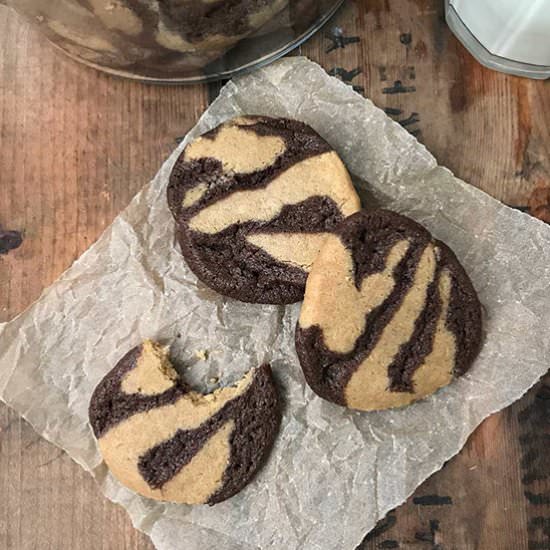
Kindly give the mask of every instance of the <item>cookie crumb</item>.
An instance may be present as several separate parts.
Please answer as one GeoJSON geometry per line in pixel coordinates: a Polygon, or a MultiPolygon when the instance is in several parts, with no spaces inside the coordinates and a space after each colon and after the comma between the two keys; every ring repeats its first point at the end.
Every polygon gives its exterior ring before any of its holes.
{"type": "Polygon", "coordinates": [[[195,353],[195,357],[200,360],[205,361],[208,359],[209,355],[209,354],[208,350],[197,350],[195,353]]]}

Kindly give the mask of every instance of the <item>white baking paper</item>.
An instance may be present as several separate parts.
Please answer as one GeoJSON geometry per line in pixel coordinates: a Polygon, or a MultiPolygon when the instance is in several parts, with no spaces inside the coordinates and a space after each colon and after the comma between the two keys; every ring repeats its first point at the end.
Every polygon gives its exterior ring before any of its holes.
{"type": "Polygon", "coordinates": [[[107,496],[126,507],[136,527],[148,533],[159,550],[221,548],[225,550],[256,549],[352,550],[387,511],[404,502],[417,486],[460,450],[469,435],[484,418],[515,401],[547,371],[550,347],[550,227],[500,203],[438,166],[433,156],[408,133],[367,100],[305,58],[291,58],[230,82],[156,176],[95,244],[27,311],[0,329],[0,395],[46,438],[67,451],[69,455],[97,478],[107,496]],[[173,223],[164,197],[171,166],[188,141],[230,117],[243,113],[293,117],[310,124],[335,147],[356,177],[359,187],[388,207],[411,215],[453,248],[471,276],[485,309],[486,337],[482,352],[469,374],[427,400],[401,410],[373,413],[351,412],[317,398],[305,384],[294,350],[293,335],[299,307],[253,306],[226,299],[203,287],[187,268],[174,241],[173,223]],[[219,375],[221,384],[233,382],[251,367],[270,360],[284,396],[284,421],[271,458],[253,482],[234,498],[213,507],[160,504],[132,494],[107,475],[87,421],[88,401],[94,387],[125,352],[148,337],[171,343],[174,354],[186,365],[185,375],[196,387],[212,389],[212,378],[219,375]]]}

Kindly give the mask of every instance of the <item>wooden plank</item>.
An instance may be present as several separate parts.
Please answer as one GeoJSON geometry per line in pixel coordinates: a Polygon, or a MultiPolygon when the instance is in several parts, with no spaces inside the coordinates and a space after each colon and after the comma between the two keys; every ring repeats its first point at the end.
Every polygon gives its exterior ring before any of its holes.
{"type": "Polygon", "coordinates": [[[550,182],[550,82],[532,81],[502,74],[486,69],[477,63],[452,34],[444,22],[444,2],[437,0],[355,0],[347,5],[324,33],[315,37],[301,48],[302,52],[326,68],[340,74],[419,138],[443,165],[447,166],[458,176],[510,205],[526,206],[533,186],[541,181],[550,182]],[[334,38],[326,38],[335,27],[347,38],[358,37],[360,41],[326,52],[334,43],[334,38]]]}
{"type": "Polygon", "coordinates": [[[381,548],[459,550],[542,550],[550,547],[550,466],[547,449],[550,432],[550,378],[544,384],[540,384],[514,405],[486,420],[470,438],[462,452],[422,485],[406,503],[387,516],[360,546],[361,550],[373,550],[381,548]]]}
{"type": "MultiPolygon", "coordinates": [[[[208,103],[207,86],[161,88],[112,79],[65,59],[7,10],[0,7],[0,223],[4,229],[23,231],[23,245],[0,257],[0,321],[8,320],[24,309],[84,251],[154,173],[180,137],[191,127],[208,103]]],[[[526,81],[491,72],[479,67],[446,29],[439,0],[360,0],[348,3],[333,25],[342,30],[330,39],[318,34],[301,51],[347,78],[383,108],[387,108],[459,176],[513,205],[525,205],[532,186],[549,180],[550,90],[548,83],[526,81]],[[399,79],[402,87],[415,87],[416,92],[388,93],[399,79]],[[345,42],[345,48],[326,49],[345,42]]],[[[418,548],[503,550],[550,548],[550,466],[546,450],[549,434],[548,388],[538,387],[512,407],[486,421],[470,439],[463,452],[417,490],[412,498],[388,517],[389,530],[381,527],[364,542],[362,548],[418,548]]],[[[0,549],[152,548],[147,538],[134,531],[124,511],[104,500],[91,478],[55,447],[39,438],[29,426],[5,407],[0,407],[0,486],[5,503],[0,510],[0,549]]]]}
{"type": "MultiPolygon", "coordinates": [[[[7,321],[33,302],[79,255],[89,247],[142,186],[151,178],[174,147],[177,139],[188,131],[207,105],[207,91],[205,86],[160,88],[114,79],[79,65],[56,52],[35,32],[5,8],[0,7],[0,210],[0,224],[6,229],[22,231],[23,245],[0,258],[0,321],[7,321]]],[[[125,511],[109,502],[102,496],[93,479],[54,446],[44,441],[13,412],[0,406],[0,484],[3,501],[0,511],[0,549],[144,549],[153,547],[148,538],[134,530],[125,511]]]]}

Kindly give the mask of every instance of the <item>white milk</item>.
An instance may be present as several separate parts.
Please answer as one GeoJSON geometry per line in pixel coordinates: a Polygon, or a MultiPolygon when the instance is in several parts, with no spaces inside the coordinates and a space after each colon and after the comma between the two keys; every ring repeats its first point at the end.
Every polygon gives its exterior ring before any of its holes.
{"type": "Polygon", "coordinates": [[[535,65],[550,66],[550,0],[451,0],[452,5],[464,23],[472,33],[483,45],[492,54],[516,61],[535,65]]]}

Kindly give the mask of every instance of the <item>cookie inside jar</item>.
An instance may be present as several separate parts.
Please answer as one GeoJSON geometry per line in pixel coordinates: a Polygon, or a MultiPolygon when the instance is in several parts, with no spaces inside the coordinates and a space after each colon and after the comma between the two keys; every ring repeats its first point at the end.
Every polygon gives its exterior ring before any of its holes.
{"type": "Polygon", "coordinates": [[[7,0],[7,4],[36,25],[52,42],[70,56],[96,68],[125,77],[162,82],[188,82],[228,77],[279,57],[300,43],[325,22],[335,11],[343,0],[324,0],[317,2],[310,0],[57,0],[7,0]]]}

